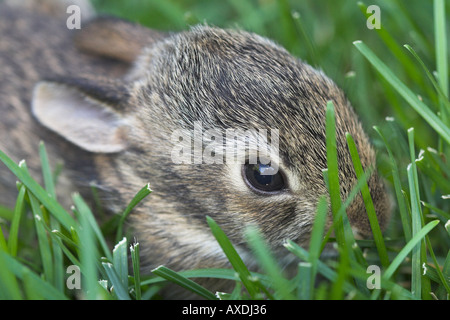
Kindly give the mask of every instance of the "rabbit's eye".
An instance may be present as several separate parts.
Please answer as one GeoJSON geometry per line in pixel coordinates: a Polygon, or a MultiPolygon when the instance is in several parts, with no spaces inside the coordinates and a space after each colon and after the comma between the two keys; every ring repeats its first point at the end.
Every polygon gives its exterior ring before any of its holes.
{"type": "Polygon", "coordinates": [[[283,176],[280,171],[273,173],[271,173],[275,171],[274,168],[268,165],[258,163],[256,164],[245,164],[243,167],[243,176],[245,181],[250,188],[255,191],[261,193],[277,193],[285,188],[285,182],[283,176]]]}

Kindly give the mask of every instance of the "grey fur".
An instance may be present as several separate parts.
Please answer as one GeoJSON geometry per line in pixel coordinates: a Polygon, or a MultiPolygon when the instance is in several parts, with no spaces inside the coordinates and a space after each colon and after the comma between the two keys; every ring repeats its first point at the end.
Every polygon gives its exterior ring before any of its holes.
{"type": "MultiPolygon", "coordinates": [[[[227,260],[212,237],[205,221],[206,214],[214,218],[240,250],[249,264],[253,261],[243,238],[243,231],[248,224],[257,225],[271,246],[276,250],[287,238],[306,246],[308,242],[319,195],[328,195],[321,172],[326,166],[325,135],[325,109],[327,100],[332,100],[336,108],[337,144],[342,198],[346,199],[356,180],[344,134],[349,131],[354,137],[364,168],[375,167],[375,153],[357,117],[343,92],[326,76],[298,59],[272,41],[251,33],[199,25],[185,32],[170,34],[156,32],[121,20],[100,18],[87,25],[72,39],[75,32],[67,30],[64,19],[0,4],[0,111],[0,148],[16,160],[26,159],[31,170],[39,178],[37,151],[39,139],[45,141],[53,159],[64,161],[65,167],[59,199],[69,199],[72,191],[86,191],[92,182],[100,187],[106,208],[114,212],[122,210],[140,188],[149,181],[154,192],[131,214],[131,225],[141,246],[145,272],[162,263],[176,270],[228,266],[227,260]],[[274,196],[262,196],[251,191],[244,183],[238,165],[177,165],[172,162],[170,136],[173,131],[182,128],[191,130],[195,121],[201,121],[205,128],[266,129],[274,128],[280,131],[280,168],[288,178],[289,190],[274,196]],[[111,144],[111,149],[96,149],[98,133],[71,138],[87,122],[72,117],[73,108],[68,107],[67,117],[74,127],[67,132],[57,126],[57,113],[44,122],[45,114],[62,91],[71,103],[90,104],[111,114],[117,131],[101,143],[111,144]],[[37,119],[29,111],[32,104],[37,119]]],[[[380,223],[384,229],[388,221],[390,208],[381,179],[374,173],[369,180],[369,186],[380,223]]],[[[370,235],[370,228],[362,199],[359,195],[347,211],[352,226],[363,235],[370,235]]],[[[0,165],[0,203],[13,204],[15,178],[0,165]]]]}

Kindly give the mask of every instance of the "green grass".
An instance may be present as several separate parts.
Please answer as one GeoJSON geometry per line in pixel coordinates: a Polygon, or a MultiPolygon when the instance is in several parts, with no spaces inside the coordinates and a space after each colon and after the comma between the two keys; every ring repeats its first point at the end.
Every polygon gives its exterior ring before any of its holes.
{"type": "Polygon", "coordinates": [[[94,0],[95,5],[103,12],[121,15],[156,29],[180,30],[203,21],[223,27],[238,26],[275,39],[294,54],[322,69],[344,89],[366,128],[377,150],[378,167],[363,171],[352,137],[347,135],[348,146],[359,182],[346,201],[340,200],[336,148],[334,107],[331,102],[326,105],[327,163],[324,178],[328,186],[334,222],[330,230],[324,230],[328,205],[325,197],[320,198],[308,250],[288,240],[285,245],[285,253],[296,256],[297,274],[287,277],[257,229],[248,229],[246,240],[261,268],[259,272],[249,270],[230,241],[217,223],[210,218],[206,218],[212,233],[230,261],[231,269],[204,269],[176,272],[163,266],[156,268],[151,275],[139,273],[141,244],[131,242],[132,236],[124,232],[123,225],[133,208],[143,199],[152,195],[149,184],[136,191],[136,196],[122,212],[99,225],[95,218],[96,214],[77,193],[73,196],[74,210],[70,214],[59,204],[55,194],[57,188],[56,175],[49,166],[44,144],[40,148],[44,186],[40,186],[28,173],[25,162],[16,164],[0,151],[0,160],[17,178],[18,199],[14,208],[0,208],[0,299],[157,299],[161,288],[170,281],[206,299],[448,299],[450,292],[450,199],[450,109],[448,81],[448,21],[450,6],[442,0],[428,1],[378,1],[381,11],[381,30],[366,29],[366,4],[352,1],[329,1],[325,7],[313,1],[296,2],[287,0],[257,1],[112,1],[94,0]],[[367,185],[368,174],[377,169],[387,182],[394,202],[394,211],[388,229],[382,233],[378,225],[367,185]],[[372,239],[358,240],[353,237],[345,211],[351,200],[360,191],[363,197],[373,234],[372,239]],[[193,278],[215,278],[233,280],[236,288],[230,292],[210,291],[194,282],[193,278]],[[69,265],[80,266],[82,289],[68,289],[66,281],[70,275],[65,272],[69,265]],[[380,289],[368,289],[368,268],[374,265],[381,269],[380,289]],[[321,254],[326,245],[332,243],[336,248],[337,258],[329,258],[321,254]]]}

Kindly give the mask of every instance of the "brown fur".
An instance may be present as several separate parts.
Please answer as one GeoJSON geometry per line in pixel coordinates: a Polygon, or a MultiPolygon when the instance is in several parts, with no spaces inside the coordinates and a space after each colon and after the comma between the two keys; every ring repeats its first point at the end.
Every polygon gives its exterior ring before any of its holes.
{"type": "MultiPolygon", "coordinates": [[[[94,183],[100,188],[105,206],[112,212],[122,210],[140,188],[149,181],[154,192],[131,214],[131,225],[141,246],[145,272],[162,263],[176,270],[227,266],[227,260],[211,235],[205,220],[206,215],[211,216],[224,230],[251,266],[253,261],[243,238],[243,232],[248,224],[257,225],[271,246],[276,250],[288,239],[307,245],[319,196],[328,194],[321,171],[326,167],[325,132],[325,108],[328,100],[332,100],[336,108],[337,144],[342,199],[346,199],[356,180],[344,133],[350,132],[355,140],[364,168],[375,167],[375,153],[350,104],[340,89],[322,73],[305,64],[272,41],[247,32],[200,26],[175,34],[164,34],[115,19],[99,19],[91,22],[73,39],[73,33],[63,26],[64,20],[0,6],[0,68],[0,105],[2,117],[0,121],[0,148],[16,160],[25,159],[36,173],[40,165],[36,159],[38,140],[45,140],[53,158],[65,161],[66,176],[63,181],[62,195],[94,183]],[[280,131],[280,168],[288,178],[288,191],[266,197],[255,193],[247,187],[240,174],[240,165],[229,164],[175,165],[171,159],[170,133],[180,128],[192,130],[195,121],[202,121],[204,128],[267,129],[274,128],[280,131]],[[67,107],[67,117],[74,127],[67,131],[57,126],[58,119],[42,117],[50,106],[58,106],[53,94],[64,97],[83,110],[106,110],[105,122],[112,133],[98,132],[88,136],[84,129],[89,120],[72,119],[73,108],[67,107]],[[38,120],[49,129],[43,127],[31,116],[30,103],[38,120]]],[[[387,196],[379,177],[374,173],[368,182],[380,223],[385,228],[389,215],[387,196]]],[[[370,234],[370,228],[362,199],[359,195],[347,211],[352,226],[364,235],[370,234]]],[[[0,166],[0,202],[12,205],[14,177],[0,166]]]]}

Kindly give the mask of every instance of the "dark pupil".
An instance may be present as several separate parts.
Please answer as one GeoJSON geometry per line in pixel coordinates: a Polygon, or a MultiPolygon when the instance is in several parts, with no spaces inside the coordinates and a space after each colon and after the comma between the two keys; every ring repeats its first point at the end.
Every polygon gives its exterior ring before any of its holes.
{"type": "Polygon", "coordinates": [[[282,175],[278,172],[274,174],[269,174],[274,170],[270,165],[258,164],[246,164],[244,168],[244,172],[248,183],[257,190],[269,192],[278,191],[284,189],[284,181],[282,175]]]}

